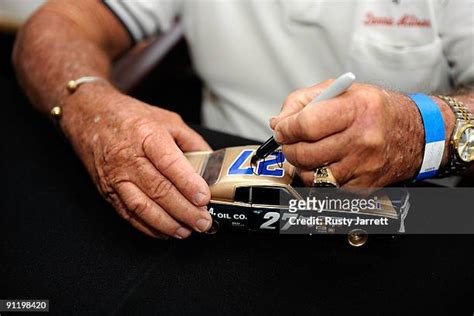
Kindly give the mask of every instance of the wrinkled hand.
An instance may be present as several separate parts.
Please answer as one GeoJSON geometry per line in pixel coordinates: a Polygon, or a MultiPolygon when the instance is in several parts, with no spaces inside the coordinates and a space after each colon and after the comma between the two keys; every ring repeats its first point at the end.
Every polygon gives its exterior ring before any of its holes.
{"type": "Polygon", "coordinates": [[[408,97],[394,92],[389,92],[374,86],[362,84],[355,84],[347,91],[339,97],[310,106],[304,107],[333,81],[327,81],[312,87],[296,91],[289,95],[284,104],[281,113],[270,121],[270,126],[274,130],[276,140],[282,144],[282,149],[289,162],[294,164],[306,185],[311,185],[315,168],[327,165],[343,188],[376,188],[414,177],[420,169],[423,156],[424,133],[421,118],[417,108],[408,97]]]}
{"type": "Polygon", "coordinates": [[[62,121],[63,129],[86,166],[100,192],[113,205],[120,215],[141,231],[150,236],[157,237],[172,236],[178,238],[187,238],[191,233],[191,229],[201,232],[208,230],[211,224],[211,218],[205,207],[209,203],[210,193],[207,184],[194,170],[183,154],[187,151],[210,150],[208,144],[195,132],[187,126],[177,114],[146,104],[117,92],[110,87],[92,84],[83,86],[73,95],[67,98],[62,121]]]}

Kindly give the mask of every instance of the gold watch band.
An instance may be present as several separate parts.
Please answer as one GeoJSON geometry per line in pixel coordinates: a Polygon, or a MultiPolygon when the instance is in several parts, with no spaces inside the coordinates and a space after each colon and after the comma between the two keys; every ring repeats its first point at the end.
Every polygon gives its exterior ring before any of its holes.
{"type": "Polygon", "coordinates": [[[462,120],[468,123],[472,124],[474,120],[474,117],[469,111],[463,103],[459,101],[452,97],[448,96],[439,95],[438,97],[442,100],[448,104],[453,111],[455,115],[457,120],[462,120]]]}
{"type": "Polygon", "coordinates": [[[456,121],[454,130],[449,143],[449,160],[446,166],[439,170],[438,177],[445,177],[459,174],[466,170],[472,163],[462,161],[457,154],[457,149],[455,145],[456,141],[456,135],[458,134],[458,130],[463,127],[461,126],[472,125],[474,122],[474,117],[469,111],[465,105],[461,102],[452,97],[448,96],[438,95],[438,97],[449,105],[455,116],[456,121]]]}

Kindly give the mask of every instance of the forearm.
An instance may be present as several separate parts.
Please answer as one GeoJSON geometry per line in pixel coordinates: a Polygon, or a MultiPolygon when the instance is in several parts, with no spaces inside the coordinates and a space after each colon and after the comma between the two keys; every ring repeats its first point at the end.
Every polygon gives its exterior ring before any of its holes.
{"type": "MultiPolygon", "coordinates": [[[[102,8],[97,9],[100,4],[95,1],[74,2],[64,1],[58,2],[52,1],[35,14],[26,24],[19,33],[15,47],[13,58],[18,77],[25,91],[35,107],[43,113],[48,113],[51,107],[62,102],[67,94],[65,83],[70,80],[83,76],[95,75],[107,78],[110,76],[111,60],[124,50],[129,44],[126,35],[114,34],[119,39],[115,41],[109,41],[105,38],[110,35],[105,27],[101,31],[101,15],[105,14],[102,8]]],[[[109,18],[109,23],[117,23],[109,18]]]]}
{"type": "MultiPolygon", "coordinates": [[[[395,93],[392,97],[392,105],[400,106],[404,108],[401,112],[405,117],[399,120],[406,120],[406,126],[402,127],[410,132],[410,140],[404,143],[400,148],[402,157],[411,157],[412,161],[406,161],[405,164],[410,166],[408,174],[414,175],[419,172],[423,159],[423,149],[424,139],[423,123],[420,115],[413,102],[409,97],[400,95],[395,93]]],[[[431,95],[432,98],[438,106],[441,112],[445,126],[445,135],[446,141],[441,167],[447,166],[450,156],[451,138],[455,127],[455,117],[453,112],[449,105],[435,95],[431,95]]],[[[454,93],[451,95],[459,101],[463,102],[470,111],[474,114],[474,93],[469,92],[463,93],[454,93]]],[[[474,168],[470,168],[468,173],[472,174],[474,168]]]]}

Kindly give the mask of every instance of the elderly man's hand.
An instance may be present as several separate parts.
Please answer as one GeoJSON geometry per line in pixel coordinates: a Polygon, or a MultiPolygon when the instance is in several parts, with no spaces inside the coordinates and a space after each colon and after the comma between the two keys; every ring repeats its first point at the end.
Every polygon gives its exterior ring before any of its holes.
{"type": "Polygon", "coordinates": [[[305,107],[316,95],[329,85],[331,80],[312,87],[296,91],[288,96],[279,115],[270,121],[270,126],[274,130],[276,140],[283,145],[282,149],[289,162],[295,165],[306,185],[312,184],[315,168],[327,165],[339,183],[344,188],[374,188],[413,178],[419,171],[423,157],[424,135],[421,117],[415,104],[406,96],[394,92],[390,92],[374,86],[362,84],[355,84],[344,94],[334,99],[305,107]]]}
{"type": "Polygon", "coordinates": [[[111,87],[98,84],[83,85],[75,94],[66,99],[62,123],[63,129],[86,166],[95,183],[105,198],[114,206],[121,216],[127,220],[136,228],[153,237],[173,236],[177,238],[187,238],[191,233],[190,228],[200,232],[208,230],[211,224],[211,218],[205,207],[211,198],[207,184],[194,170],[183,154],[184,151],[210,150],[209,146],[200,136],[187,126],[177,114],[148,105],[121,94],[111,87]]]}

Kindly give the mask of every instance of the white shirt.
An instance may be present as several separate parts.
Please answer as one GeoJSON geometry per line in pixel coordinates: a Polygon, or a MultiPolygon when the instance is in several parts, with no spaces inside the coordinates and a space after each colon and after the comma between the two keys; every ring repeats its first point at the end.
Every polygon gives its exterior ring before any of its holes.
{"type": "Polygon", "coordinates": [[[166,31],[179,15],[183,22],[195,69],[205,83],[203,106],[203,121],[207,127],[262,141],[272,135],[267,123],[270,117],[279,113],[283,101],[291,91],[314,84],[349,71],[356,73],[358,82],[371,83],[405,92],[446,92],[461,86],[474,86],[474,0],[134,0],[104,1],[121,20],[135,40],[139,41],[158,31],[166,31]]]}

